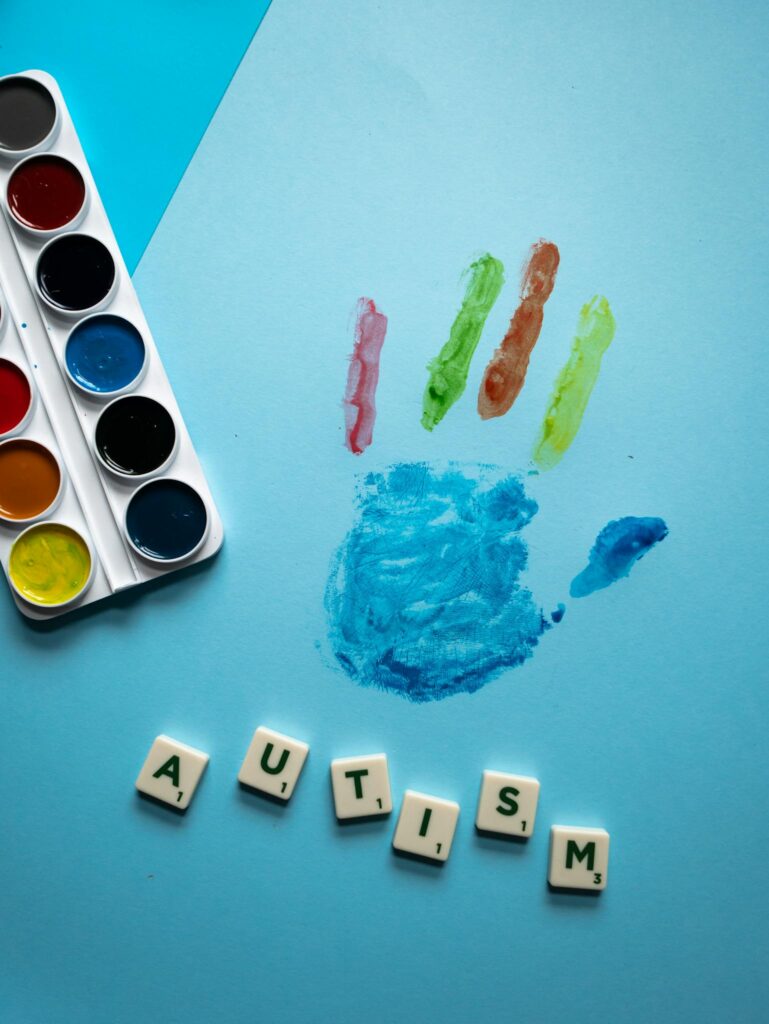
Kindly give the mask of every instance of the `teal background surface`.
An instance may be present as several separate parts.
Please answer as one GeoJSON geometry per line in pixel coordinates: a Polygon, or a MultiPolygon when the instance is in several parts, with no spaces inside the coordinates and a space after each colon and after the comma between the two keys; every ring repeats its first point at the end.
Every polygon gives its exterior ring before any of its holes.
{"type": "Polygon", "coordinates": [[[210,0],[134,0],[126,4],[79,0],[75,3],[57,3],[46,0],[4,0],[0,6],[0,76],[39,67],[58,79],[129,270],[133,271],[268,6],[270,0],[227,0],[226,8],[210,0]]]}
{"type": "MultiPolygon", "coordinates": [[[[761,1024],[769,996],[764,858],[769,836],[767,797],[767,473],[765,377],[767,114],[764,85],[766,6],[675,3],[484,4],[275,0],[140,264],[135,283],[225,522],[226,546],[212,565],[47,628],[30,627],[0,593],[0,820],[0,1001],[8,1024],[109,1024],[281,1021],[354,1022],[517,1020],[761,1024]],[[608,296],[619,325],[578,438],[559,468],[525,482],[541,510],[524,535],[531,551],[527,583],[546,611],[564,599],[567,613],[529,661],[472,695],[419,706],[354,684],[329,664],[322,596],[331,557],[352,523],[356,473],[410,459],[488,461],[524,472],[554,378],[568,353],[579,309],[596,291],[608,296]],[[406,786],[459,801],[462,809],[453,851],[444,869],[400,859],[389,850],[395,820],[339,828],[333,815],[327,765],[331,757],[386,750],[397,808],[406,786]],[[518,266],[540,235],[558,242],[562,263],[524,392],[507,418],[481,424],[473,405],[483,368],[517,301],[518,266]],[[465,395],[432,435],[419,425],[426,364],[443,343],[462,295],[459,273],[484,249],[505,262],[508,280],[485,328],[465,395]],[[368,294],[388,316],[373,447],[358,460],[344,449],[341,405],[356,301],[368,294]],[[619,515],[662,515],[671,533],[624,581],[579,602],[566,597],[600,527],[619,515]],[[161,731],[210,752],[211,765],[185,818],[138,800],[132,785],[154,736],[161,731]],[[613,837],[608,889],[598,898],[549,892],[545,877],[550,823],[605,826],[613,837]],[[484,767],[537,775],[542,786],[536,832],[526,846],[475,836],[472,819],[484,767]],[[238,789],[235,777],[255,726],[262,723],[310,742],[310,757],[291,803],[282,809],[238,789]]],[[[79,120],[100,124],[84,86],[79,120]]]]}

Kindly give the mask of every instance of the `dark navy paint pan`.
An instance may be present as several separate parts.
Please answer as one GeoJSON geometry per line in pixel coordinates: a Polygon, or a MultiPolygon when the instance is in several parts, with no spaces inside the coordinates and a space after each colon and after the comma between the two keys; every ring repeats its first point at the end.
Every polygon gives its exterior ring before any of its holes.
{"type": "Polygon", "coordinates": [[[205,503],[196,490],[188,484],[178,480],[164,478],[148,481],[137,490],[127,506],[125,527],[128,539],[135,551],[147,560],[166,564],[181,561],[192,556],[200,549],[208,533],[209,517],[205,503]]]}

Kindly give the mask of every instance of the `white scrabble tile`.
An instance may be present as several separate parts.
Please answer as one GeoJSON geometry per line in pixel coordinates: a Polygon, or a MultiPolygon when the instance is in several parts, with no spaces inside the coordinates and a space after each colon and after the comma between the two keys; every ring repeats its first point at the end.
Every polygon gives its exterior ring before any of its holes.
{"type": "Polygon", "coordinates": [[[475,826],[480,830],[509,836],[527,837],[531,835],[534,828],[540,785],[538,779],[487,770],[483,773],[475,826]]]}
{"type": "Polygon", "coordinates": [[[450,852],[460,809],[457,803],[413,791],[408,789],[405,793],[393,840],[393,847],[397,850],[440,861],[447,861],[450,852]]]}
{"type": "Polygon", "coordinates": [[[155,740],[136,781],[136,788],[141,792],[181,810],[187,809],[202,775],[209,761],[209,755],[164,735],[160,735],[155,740]]]}
{"type": "Polygon", "coordinates": [[[261,726],[255,732],[238,775],[238,780],[248,786],[286,801],[291,797],[309,751],[309,746],[301,741],[261,726]]]}
{"type": "Polygon", "coordinates": [[[392,809],[392,802],[386,754],[371,755],[334,759],[331,763],[331,775],[336,817],[341,820],[377,815],[389,814],[392,809]]]}
{"type": "Polygon", "coordinates": [[[603,829],[560,826],[556,825],[551,827],[551,836],[548,881],[552,886],[597,891],[602,890],[606,887],[610,839],[609,833],[603,829]]]}

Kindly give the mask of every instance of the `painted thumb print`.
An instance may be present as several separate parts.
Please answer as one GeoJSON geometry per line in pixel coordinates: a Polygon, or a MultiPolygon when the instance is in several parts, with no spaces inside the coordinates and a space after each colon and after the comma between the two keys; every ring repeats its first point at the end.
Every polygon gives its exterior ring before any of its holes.
{"type": "MultiPolygon", "coordinates": [[[[478,691],[489,682],[532,658],[542,638],[564,619],[564,602],[547,612],[538,605],[524,578],[537,567],[530,566],[525,531],[540,509],[523,482],[559,464],[575,440],[617,325],[608,300],[597,294],[582,306],[568,357],[556,380],[533,446],[532,465],[521,473],[486,463],[405,461],[357,475],[352,527],[335,552],[324,592],[330,660],[353,681],[421,703],[478,691]]],[[[478,392],[477,411],[483,421],[509,413],[525,384],[528,368],[545,323],[544,307],[554,290],[561,257],[554,242],[540,240],[532,246],[523,267],[518,298],[506,333],[487,361],[478,392]]],[[[504,289],[504,266],[488,252],[473,260],[463,275],[463,292],[445,343],[429,363],[422,403],[422,427],[432,432],[462,398],[489,313],[504,289]]],[[[389,318],[370,297],[359,299],[344,400],[346,448],[355,456],[370,455],[376,417],[376,392],[389,318]]],[[[578,600],[627,578],[637,563],[669,534],[666,522],[658,516],[626,514],[601,526],[588,557],[574,557],[569,596],[578,600]]]]}

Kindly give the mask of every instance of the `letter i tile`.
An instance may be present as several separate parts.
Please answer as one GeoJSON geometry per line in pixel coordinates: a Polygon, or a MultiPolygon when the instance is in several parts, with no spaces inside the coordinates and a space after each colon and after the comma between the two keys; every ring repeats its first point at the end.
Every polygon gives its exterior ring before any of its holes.
{"type": "Polygon", "coordinates": [[[446,861],[449,855],[456,827],[460,809],[457,803],[413,791],[408,789],[405,793],[393,840],[393,846],[396,850],[438,861],[446,861]]]}

